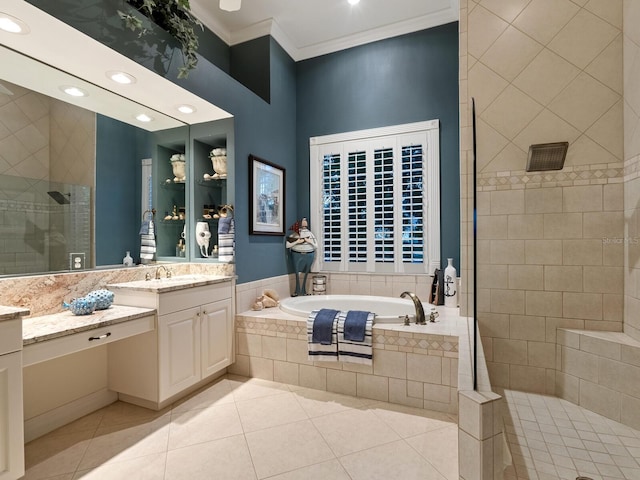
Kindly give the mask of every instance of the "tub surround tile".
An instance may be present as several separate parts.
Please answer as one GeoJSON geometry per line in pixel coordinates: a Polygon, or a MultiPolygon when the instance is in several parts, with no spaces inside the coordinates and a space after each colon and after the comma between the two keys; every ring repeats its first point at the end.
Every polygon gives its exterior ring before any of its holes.
{"type": "Polygon", "coordinates": [[[395,324],[376,324],[373,329],[374,353],[374,365],[370,366],[337,362],[308,362],[307,354],[306,320],[282,312],[278,309],[245,312],[236,316],[236,333],[239,353],[236,357],[236,363],[230,367],[230,372],[286,382],[294,386],[319,389],[381,401],[391,401],[400,404],[444,411],[454,411],[456,403],[454,392],[458,382],[458,356],[461,319],[455,315],[453,310],[439,307],[441,321],[423,326],[395,324]],[[278,346],[269,352],[269,342],[277,342],[278,346]],[[251,349],[251,355],[244,354],[251,349]]]}

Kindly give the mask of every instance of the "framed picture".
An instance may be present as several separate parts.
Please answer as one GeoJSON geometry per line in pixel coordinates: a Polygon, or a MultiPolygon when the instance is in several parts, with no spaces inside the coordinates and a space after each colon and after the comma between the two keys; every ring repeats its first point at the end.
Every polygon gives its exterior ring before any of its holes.
{"type": "Polygon", "coordinates": [[[285,218],[285,169],[258,157],[250,154],[249,159],[250,185],[250,234],[257,235],[275,235],[284,236],[285,232],[284,222],[285,218]]]}

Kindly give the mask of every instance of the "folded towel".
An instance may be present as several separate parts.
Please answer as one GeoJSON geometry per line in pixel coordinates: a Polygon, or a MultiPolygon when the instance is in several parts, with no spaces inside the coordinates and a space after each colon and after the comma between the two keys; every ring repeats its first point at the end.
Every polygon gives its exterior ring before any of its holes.
{"type": "Polygon", "coordinates": [[[229,263],[234,261],[235,247],[235,236],[234,232],[229,234],[218,234],[218,257],[219,261],[229,263]]]}
{"type": "Polygon", "coordinates": [[[140,235],[147,235],[149,234],[150,224],[153,222],[151,221],[143,221],[139,232],[140,235]]]}
{"type": "Polygon", "coordinates": [[[313,325],[312,343],[319,343],[323,345],[332,345],[332,335],[335,319],[338,312],[337,310],[327,309],[322,309],[317,312],[313,325]]]}
{"type": "Polygon", "coordinates": [[[355,341],[360,342],[364,341],[365,336],[366,322],[370,312],[365,311],[352,310],[347,312],[344,327],[344,339],[350,341],[355,341]]]}
{"type": "Polygon", "coordinates": [[[347,316],[347,312],[340,312],[338,319],[337,333],[338,343],[338,361],[350,363],[355,363],[367,365],[372,365],[372,358],[373,354],[372,343],[372,327],[375,313],[368,313],[366,321],[364,341],[359,342],[345,339],[345,324],[347,316]]]}
{"type": "Polygon", "coordinates": [[[308,354],[308,360],[313,361],[337,361],[338,359],[337,321],[337,311],[333,310],[334,314],[330,323],[330,342],[325,344],[314,341],[314,326],[318,315],[322,310],[320,311],[312,311],[307,320],[308,354]]]}
{"type": "Polygon", "coordinates": [[[141,263],[145,264],[150,262],[154,260],[156,252],[155,230],[154,226],[153,221],[148,221],[147,224],[148,229],[146,234],[141,234],[141,247],[140,251],[141,263]]]}

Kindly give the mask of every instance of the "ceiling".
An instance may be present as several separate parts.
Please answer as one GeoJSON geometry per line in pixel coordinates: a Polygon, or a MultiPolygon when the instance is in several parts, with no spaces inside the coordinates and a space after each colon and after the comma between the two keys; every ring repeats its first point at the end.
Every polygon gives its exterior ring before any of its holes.
{"type": "Polygon", "coordinates": [[[269,34],[297,61],[329,53],[378,40],[429,28],[459,20],[459,0],[362,0],[352,7],[347,0],[242,0],[241,10],[227,13],[219,8],[219,0],[190,0],[191,10],[203,23],[230,46],[269,34]]]}

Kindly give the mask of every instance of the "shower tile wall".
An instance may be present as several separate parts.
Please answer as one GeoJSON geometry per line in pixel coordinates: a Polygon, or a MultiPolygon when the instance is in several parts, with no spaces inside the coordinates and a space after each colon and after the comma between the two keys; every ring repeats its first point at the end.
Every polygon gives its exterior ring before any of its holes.
{"type": "Polygon", "coordinates": [[[6,91],[0,91],[0,174],[25,179],[11,183],[11,188],[0,190],[0,232],[4,233],[0,242],[0,273],[8,274],[45,271],[51,269],[68,268],[68,259],[62,258],[53,266],[47,250],[37,247],[43,242],[48,244],[47,238],[36,232],[49,231],[53,224],[64,224],[63,232],[68,240],[65,249],[72,251],[87,252],[87,258],[91,250],[90,228],[76,228],[91,224],[91,193],[88,189],[74,188],[75,200],[71,206],[62,207],[53,203],[49,198],[41,199],[43,191],[47,191],[46,185],[30,188],[33,179],[94,187],[95,129],[95,114],[7,82],[2,81],[6,91]],[[76,210],[73,221],[61,218],[61,212],[76,210]]]}
{"type": "Polygon", "coordinates": [[[624,33],[623,38],[624,60],[624,139],[625,181],[624,185],[625,203],[625,238],[630,240],[625,243],[625,298],[624,331],[635,339],[640,341],[640,214],[640,95],[640,2],[632,0],[624,0],[624,33]]]}
{"type": "Polygon", "coordinates": [[[49,179],[49,155],[50,119],[49,98],[40,94],[5,81],[1,83],[7,90],[0,90],[0,174],[39,179],[49,179]],[[10,96],[7,91],[12,93],[10,96]]]}
{"type": "MultiPolygon", "coordinates": [[[[555,393],[556,327],[621,331],[623,327],[623,270],[625,249],[622,69],[622,0],[599,1],[541,0],[510,2],[483,0],[476,2],[461,2],[461,111],[467,123],[462,125],[463,195],[470,197],[474,188],[470,174],[471,155],[469,101],[475,97],[477,117],[478,219],[477,246],[478,282],[478,321],[493,386],[544,393],[555,393]],[[553,172],[524,172],[529,144],[565,141],[571,142],[564,170],[553,172]]],[[[470,221],[468,201],[462,218],[470,221]]],[[[470,237],[462,240],[470,245],[470,237]]]]}

